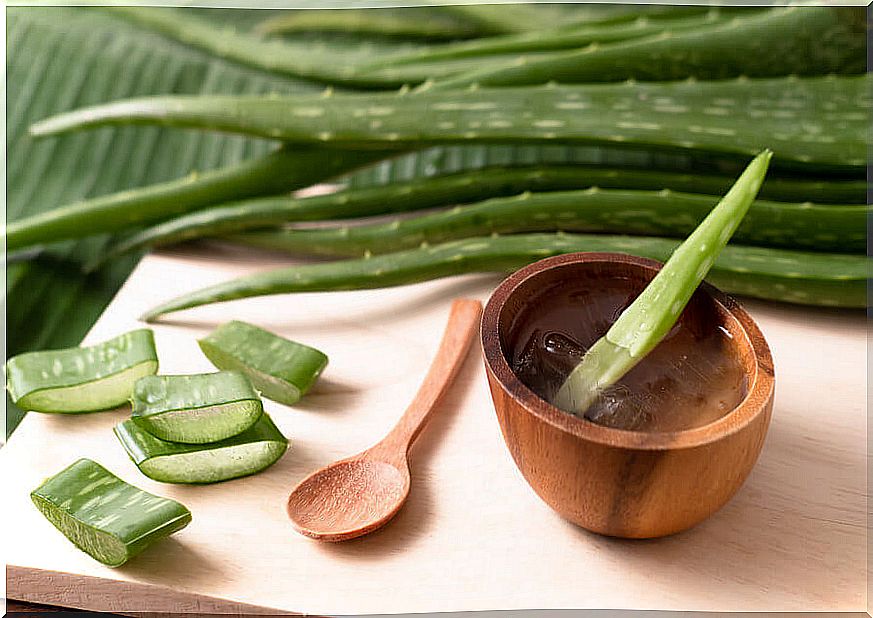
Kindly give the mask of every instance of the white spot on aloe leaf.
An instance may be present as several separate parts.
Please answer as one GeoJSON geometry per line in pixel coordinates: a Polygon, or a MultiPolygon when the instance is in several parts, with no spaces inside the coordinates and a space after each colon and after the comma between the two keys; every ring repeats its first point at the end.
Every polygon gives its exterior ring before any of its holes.
{"type": "Polygon", "coordinates": [[[498,108],[497,103],[493,102],[457,103],[452,102],[447,102],[443,103],[436,103],[432,105],[432,109],[443,111],[477,111],[494,109],[498,108]]]}
{"type": "Polygon", "coordinates": [[[301,107],[292,109],[292,114],[296,116],[303,117],[318,117],[324,115],[324,108],[318,107],[301,107]]]}
{"type": "Polygon", "coordinates": [[[662,128],[662,125],[656,123],[646,122],[633,122],[621,121],[616,123],[616,126],[620,128],[634,129],[651,130],[658,130],[662,128]]]}
{"type": "Polygon", "coordinates": [[[563,102],[559,102],[555,104],[555,109],[574,110],[579,110],[586,109],[590,107],[587,103],[576,101],[567,101],[563,102]]]}
{"type": "Polygon", "coordinates": [[[565,122],[558,120],[548,119],[544,119],[533,122],[533,126],[540,128],[556,128],[565,126],[565,122]]]}

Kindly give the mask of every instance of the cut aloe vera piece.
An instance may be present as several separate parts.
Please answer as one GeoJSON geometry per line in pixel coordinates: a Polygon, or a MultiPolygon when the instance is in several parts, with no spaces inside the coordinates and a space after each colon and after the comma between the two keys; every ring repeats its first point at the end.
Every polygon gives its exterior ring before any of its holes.
{"type": "Polygon", "coordinates": [[[216,373],[187,375],[148,376],[136,382],[132,399],[132,417],[141,427],[160,439],[175,442],[197,444],[219,441],[241,433],[253,425],[263,412],[262,402],[247,377],[243,373],[232,371],[224,371],[216,373]]]}
{"type": "Polygon", "coordinates": [[[7,388],[13,402],[22,409],[32,411],[66,413],[89,412],[111,409],[124,404],[129,400],[135,382],[142,377],[156,373],[158,365],[152,330],[141,329],[126,333],[115,338],[92,346],[24,353],[13,357],[5,365],[7,388]]]}
{"type": "Polygon", "coordinates": [[[260,392],[270,400],[292,406],[310,389],[328,363],[328,357],[317,349],[283,338],[261,328],[239,321],[232,321],[221,326],[198,342],[204,354],[218,369],[232,369],[244,372],[260,392]]]}
{"type": "Polygon", "coordinates": [[[41,513],[78,548],[104,564],[114,567],[120,566],[154,542],[184,528],[191,520],[191,513],[186,507],[176,501],[153,495],[126,483],[92,460],[80,459],[56,475],[48,479],[31,493],[32,500],[41,513]]]}
{"type": "Polygon", "coordinates": [[[756,196],[765,177],[773,153],[766,149],[752,161],[725,195],[700,224],[674,252],[656,275],[630,306],[623,311],[604,336],[594,343],[564,381],[555,398],[554,404],[575,415],[583,416],[603,388],[613,385],[642,360],[668,333],[679,318],[686,305],[745,216],[756,196]]]}
{"type": "Polygon", "coordinates": [[[121,423],[114,428],[116,435],[133,461],[145,475],[157,481],[173,483],[211,483],[245,476],[259,472],[275,463],[286,451],[288,442],[265,412],[253,426],[244,432],[223,441],[200,445],[183,444],[164,441],[145,431],[130,419],[121,423]]]}

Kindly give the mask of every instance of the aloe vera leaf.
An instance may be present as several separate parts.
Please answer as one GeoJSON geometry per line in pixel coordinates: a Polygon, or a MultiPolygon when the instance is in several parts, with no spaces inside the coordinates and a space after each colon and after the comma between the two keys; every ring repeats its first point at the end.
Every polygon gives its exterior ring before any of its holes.
{"type": "MultiPolygon", "coordinates": [[[[400,56],[391,56],[368,65],[360,65],[355,69],[357,76],[411,84],[427,84],[427,89],[435,82],[439,85],[464,80],[466,75],[490,74],[508,65],[512,66],[522,58],[524,63],[548,62],[573,49],[652,37],[665,32],[674,35],[685,30],[695,30],[707,25],[726,23],[731,19],[729,15],[722,15],[722,11],[713,9],[711,13],[693,18],[684,18],[665,23],[651,22],[646,18],[611,28],[593,27],[581,29],[541,32],[462,43],[468,49],[452,51],[439,48],[433,51],[424,50],[400,56]]],[[[621,81],[608,79],[592,81],[621,81]]]]}
{"type": "Polygon", "coordinates": [[[220,326],[207,336],[197,341],[204,354],[218,369],[239,371],[245,374],[262,395],[274,401],[292,406],[305,394],[318,378],[328,363],[328,357],[317,349],[278,336],[261,328],[239,321],[231,321],[220,326]]]}
{"type": "Polygon", "coordinates": [[[595,43],[601,44],[634,39],[657,34],[669,29],[695,28],[715,22],[722,16],[718,8],[714,8],[702,14],[698,11],[667,19],[654,20],[644,15],[606,27],[596,24],[579,27],[492,37],[427,48],[411,53],[388,57],[369,66],[360,67],[362,71],[373,68],[474,57],[480,58],[485,56],[572,49],[595,43]]]}
{"type": "Polygon", "coordinates": [[[114,6],[106,9],[114,14],[139,26],[152,29],[185,44],[201,49],[217,57],[271,72],[329,84],[334,84],[360,88],[390,88],[403,86],[405,82],[377,77],[358,78],[354,64],[375,60],[376,55],[369,55],[362,49],[341,51],[323,46],[315,46],[311,43],[292,44],[276,39],[267,39],[228,27],[220,28],[189,10],[136,6],[114,6]]]}
{"type": "MultiPolygon", "coordinates": [[[[312,221],[389,214],[469,202],[532,190],[549,191],[589,187],[634,189],[665,189],[715,194],[721,194],[729,188],[731,181],[727,176],[577,165],[485,169],[394,183],[384,186],[345,189],[331,194],[297,198],[266,198],[223,204],[171,219],[136,232],[113,243],[88,267],[90,271],[121,255],[146,247],[159,246],[209,236],[219,236],[252,229],[273,227],[286,222],[312,221]]],[[[759,194],[784,199],[861,202],[866,198],[866,181],[784,179],[768,178],[759,194]]],[[[847,231],[856,229],[856,209],[841,207],[824,214],[824,228],[832,229],[827,220],[846,221],[847,231]]],[[[774,227],[769,233],[787,235],[783,230],[774,227]]],[[[814,214],[820,210],[820,206],[811,206],[814,214]]],[[[837,238],[827,241],[839,243],[837,238]]]]}
{"type": "MultiPolygon", "coordinates": [[[[545,257],[583,251],[623,253],[665,261],[680,242],[673,239],[608,235],[558,234],[525,234],[471,238],[372,257],[280,268],[234,279],[179,296],[150,309],[141,318],[151,322],[164,314],[218,302],[274,294],[386,288],[473,272],[509,272],[545,257]]],[[[720,254],[707,280],[728,292],[759,298],[806,305],[838,307],[866,307],[866,284],[871,262],[866,256],[808,252],[730,245],[720,254]]]]}
{"type": "Polygon", "coordinates": [[[614,384],[644,358],[667,334],[676,322],[690,299],[741,222],[749,209],[765,177],[772,153],[766,150],[754,159],[732,187],[706,217],[675,251],[656,275],[630,306],[625,309],[605,334],[588,349],[582,359],[569,374],[555,395],[554,404],[566,411],[578,416],[583,416],[602,389],[614,384]]]}
{"type": "Polygon", "coordinates": [[[115,425],[114,432],[131,459],[143,474],[157,481],[171,483],[212,483],[247,476],[261,471],[278,461],[288,448],[288,442],[267,414],[263,413],[253,425],[243,432],[224,440],[197,445],[176,443],[163,440],[144,430],[131,419],[115,425]]]}
{"type": "Polygon", "coordinates": [[[494,35],[535,31],[545,31],[566,26],[577,27],[582,24],[598,24],[605,25],[632,19],[640,14],[659,15],[676,14],[690,7],[656,7],[636,5],[574,4],[563,6],[559,4],[503,4],[452,4],[440,6],[443,10],[457,17],[474,23],[494,35]]]}
{"type": "MultiPolygon", "coordinates": [[[[402,217],[363,225],[357,220],[328,227],[257,231],[226,236],[231,241],[273,250],[305,255],[351,256],[384,253],[417,247],[423,242],[434,244],[468,237],[538,231],[597,232],[676,237],[689,235],[718,202],[717,197],[671,192],[612,190],[594,187],[581,191],[526,193],[507,198],[497,198],[413,217],[402,217]]],[[[867,205],[821,205],[760,201],[754,203],[736,234],[738,242],[749,245],[850,253],[866,252],[866,222],[873,210],[867,205]]]]}
{"type": "Polygon", "coordinates": [[[13,251],[33,245],[121,230],[165,219],[221,202],[263,195],[271,195],[299,188],[383,158],[379,152],[345,152],[316,149],[289,149],[281,148],[268,155],[218,170],[188,176],[181,179],[84,200],[11,222],[6,227],[7,251],[13,251]]]}
{"type": "Polygon", "coordinates": [[[222,440],[243,432],[254,424],[263,411],[261,400],[245,375],[234,370],[205,374],[148,376],[136,382],[132,397],[132,420],[157,437],[167,441],[191,444],[200,444],[222,440]]]}
{"type": "Polygon", "coordinates": [[[25,410],[43,412],[71,413],[100,411],[117,407],[127,402],[137,379],[156,373],[158,366],[152,331],[148,329],[139,329],[89,347],[73,348],[22,353],[9,359],[5,367],[8,391],[14,404],[25,410]]]}
{"type": "Polygon", "coordinates": [[[753,12],[749,15],[736,15],[727,22],[672,32],[668,30],[653,36],[600,46],[595,43],[581,50],[531,58],[521,55],[497,68],[491,65],[433,84],[435,89],[457,89],[475,84],[482,87],[530,85],[549,82],[574,83],[617,81],[625,79],[666,80],[694,77],[701,79],[722,79],[744,75],[750,77],[767,77],[781,75],[821,75],[831,73],[863,73],[866,68],[866,39],[860,7],[793,6],[753,12]]]}
{"type": "Polygon", "coordinates": [[[50,135],[103,125],[143,123],[238,132],[294,142],[346,148],[409,148],[444,143],[501,143],[514,142],[643,146],[652,151],[707,153],[743,158],[755,155],[765,144],[774,143],[781,165],[805,170],[859,172],[865,167],[870,103],[868,76],[814,78],[741,79],[710,82],[635,83],[480,90],[462,93],[428,91],[413,95],[388,94],[280,97],[157,97],[129,100],[73,111],[36,123],[31,129],[34,135],[50,135]]]}
{"type": "Polygon", "coordinates": [[[200,49],[220,58],[273,73],[346,88],[371,89],[395,89],[408,84],[418,84],[427,79],[444,79],[479,67],[478,59],[460,58],[453,62],[439,62],[425,63],[409,68],[369,69],[365,72],[358,70],[360,65],[371,64],[388,55],[396,54],[396,46],[384,46],[385,50],[372,46],[343,49],[314,42],[294,42],[273,38],[266,38],[228,26],[219,27],[197,15],[196,11],[150,7],[116,7],[108,9],[114,14],[139,26],[151,29],[187,45],[200,49]]]}
{"type": "Polygon", "coordinates": [[[148,493],[125,482],[92,460],[80,459],[43,483],[31,493],[31,499],[42,514],[78,548],[104,564],[113,567],[120,566],[155,542],[184,528],[192,519],[190,511],[178,502],[148,493]]]}
{"type": "Polygon", "coordinates": [[[254,32],[264,35],[288,34],[306,32],[351,33],[381,37],[400,38],[429,41],[440,41],[473,38],[483,33],[473,23],[465,23],[459,20],[435,19],[434,10],[428,7],[410,7],[399,9],[383,9],[299,10],[281,14],[264,20],[255,26],[254,32]]]}

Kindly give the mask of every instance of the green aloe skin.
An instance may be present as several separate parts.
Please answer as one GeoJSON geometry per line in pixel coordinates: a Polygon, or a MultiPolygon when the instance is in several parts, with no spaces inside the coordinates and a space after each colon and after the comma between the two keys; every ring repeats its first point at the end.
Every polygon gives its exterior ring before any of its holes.
{"type": "Polygon", "coordinates": [[[348,149],[403,149],[453,143],[513,143],[618,145],[657,151],[720,155],[745,161],[770,143],[778,153],[773,163],[785,168],[822,172],[862,173],[867,163],[867,122],[873,102],[870,97],[868,75],[806,78],[741,79],[706,82],[691,81],[484,89],[465,92],[428,90],[417,94],[335,94],[331,96],[261,97],[227,96],[198,97],[170,96],[124,100],[58,115],[34,124],[30,129],[35,136],[55,135],[90,127],[137,123],[227,131],[281,140],[296,144],[348,149]]]}
{"type": "Polygon", "coordinates": [[[423,41],[441,41],[474,38],[484,33],[472,23],[462,23],[456,20],[434,19],[434,12],[426,7],[414,7],[403,9],[388,9],[377,10],[373,8],[358,10],[353,9],[331,10],[301,10],[281,14],[264,20],[256,26],[255,31],[262,35],[278,35],[294,33],[324,32],[346,34],[352,33],[383,38],[413,39],[423,41]]]}
{"type": "Polygon", "coordinates": [[[150,494],[126,483],[92,460],[80,459],[43,483],[31,493],[32,500],[41,513],[78,548],[104,564],[113,567],[120,566],[155,542],[184,528],[191,520],[191,512],[178,502],[150,494]]]}
{"type": "MultiPolygon", "coordinates": [[[[383,64],[381,56],[311,48],[226,29],[222,30],[187,12],[139,7],[114,7],[115,14],[223,58],[276,73],[353,88],[390,89],[437,79],[437,87],[454,88],[474,84],[505,86],[544,83],[552,80],[567,83],[594,82],[626,79],[667,80],[693,76],[699,79],[719,79],[741,75],[827,74],[837,72],[864,72],[864,34],[854,14],[826,7],[779,7],[768,10],[747,10],[730,18],[700,23],[698,14],[635,39],[624,22],[595,26],[594,33],[571,42],[555,43],[555,33],[544,34],[542,44],[508,46],[500,55],[490,56],[487,49],[472,55],[438,56],[415,63],[383,64]],[[578,48],[569,52],[553,48],[573,44],[578,48]]],[[[479,17],[478,26],[500,33],[518,33],[555,27],[554,21],[544,23],[538,18],[542,13],[521,5],[494,7],[456,6],[468,18],[479,17]],[[519,10],[524,16],[507,23],[508,15],[519,10]],[[492,9],[486,14],[475,12],[478,7],[492,9]]]]}
{"type": "Polygon", "coordinates": [[[191,175],[177,180],[87,199],[10,222],[6,229],[7,250],[11,252],[36,245],[134,228],[201,209],[222,202],[258,196],[278,194],[300,188],[383,158],[379,152],[331,152],[315,149],[280,149],[271,154],[222,169],[191,175]]]}
{"type": "Polygon", "coordinates": [[[100,411],[119,407],[127,402],[135,382],[139,379],[157,372],[158,362],[152,331],[148,329],[138,329],[93,346],[22,353],[9,359],[5,367],[8,392],[13,403],[24,410],[53,413],[75,413],[100,411]]]}
{"type": "Polygon", "coordinates": [[[254,424],[263,412],[262,402],[246,376],[235,370],[208,374],[148,376],[136,382],[131,399],[133,421],[147,431],[164,440],[189,444],[200,444],[222,440],[243,432],[254,424]]]}
{"type": "Polygon", "coordinates": [[[555,405],[576,415],[583,416],[602,389],[614,384],[644,358],[666,335],[676,322],[690,299],[745,216],[763,182],[772,155],[771,151],[765,151],[753,160],[734,185],[703,221],[673,253],[659,272],[628,308],[623,311],[604,336],[595,342],[565,380],[555,396],[555,405]]]}
{"type": "MultiPolygon", "coordinates": [[[[475,272],[510,272],[545,257],[581,251],[620,252],[665,262],[680,243],[676,240],[663,238],[555,233],[477,237],[365,258],[281,268],[235,279],[191,292],[165,302],[145,312],[141,319],[152,321],[165,314],[217,302],[264,295],[322,291],[373,289],[407,284],[475,272]]],[[[866,286],[871,262],[866,256],[807,252],[730,245],[723,250],[710,271],[709,281],[727,292],[758,298],[814,306],[862,308],[867,304],[866,286]]]]}
{"type": "Polygon", "coordinates": [[[435,83],[434,88],[455,89],[476,84],[482,87],[514,86],[545,83],[552,80],[561,83],[587,83],[627,79],[652,80],[676,80],[692,76],[699,79],[724,79],[737,76],[762,77],[781,75],[812,75],[832,73],[862,73],[866,67],[861,53],[865,46],[862,14],[857,9],[835,10],[831,7],[781,7],[766,11],[752,11],[736,14],[729,20],[716,20],[713,24],[687,29],[675,28],[647,37],[605,45],[594,44],[573,51],[526,58],[522,56],[497,66],[487,66],[435,83]],[[841,51],[835,54],[829,49],[837,40],[841,51]]]}
{"type": "Polygon", "coordinates": [[[567,49],[582,47],[594,43],[601,44],[634,39],[661,33],[669,28],[695,28],[713,23],[721,16],[718,8],[700,11],[695,7],[686,7],[691,9],[683,14],[659,19],[643,16],[621,22],[604,25],[588,24],[566,27],[547,32],[512,34],[456,43],[387,58],[365,69],[396,65],[423,63],[461,58],[567,49]]]}
{"type": "MultiPolygon", "coordinates": [[[[389,221],[362,225],[355,221],[348,225],[339,222],[329,227],[314,229],[295,228],[278,231],[253,232],[229,236],[230,240],[254,246],[302,255],[350,256],[391,252],[468,237],[538,231],[595,232],[681,237],[691,233],[718,201],[715,197],[663,191],[635,191],[594,188],[581,191],[533,193],[526,192],[512,198],[499,198],[416,217],[395,218],[389,221]]],[[[755,202],[735,236],[739,242],[749,245],[864,254],[866,247],[866,219],[873,211],[866,205],[833,205],[795,204],[760,200],[755,202]]]]}
{"type": "Polygon", "coordinates": [[[132,460],[144,475],[161,482],[202,484],[223,481],[253,474],[261,471],[277,462],[288,448],[288,442],[266,413],[263,413],[253,425],[241,433],[223,440],[197,445],[165,441],[146,431],[132,420],[123,421],[114,428],[114,432],[132,460]]]}
{"type": "Polygon", "coordinates": [[[220,326],[206,337],[198,341],[202,351],[218,369],[239,371],[245,374],[262,395],[274,401],[288,405],[296,404],[316,381],[328,363],[328,357],[320,351],[310,347],[278,336],[261,328],[239,321],[233,321],[220,326]]]}
{"type": "MultiPolygon", "coordinates": [[[[656,229],[674,220],[687,222],[687,211],[681,207],[690,200],[692,210],[711,207],[710,195],[721,195],[730,187],[732,180],[726,176],[585,165],[564,165],[485,169],[372,187],[344,189],[331,194],[297,198],[264,198],[229,203],[174,218],[131,234],[112,244],[90,269],[119,256],[146,247],[153,247],[210,236],[220,236],[252,229],[277,227],[283,223],[353,218],[406,212],[472,202],[530,191],[548,192],[597,187],[616,191],[575,195],[572,210],[576,208],[576,199],[593,201],[605,200],[603,217],[617,226],[627,220],[626,210],[637,212],[640,201],[656,204],[649,209],[654,217],[662,211],[669,215],[652,222],[656,229]],[[628,198],[629,202],[616,209],[615,201],[628,198]],[[692,193],[686,200],[674,191],[692,193]],[[637,192],[651,189],[651,195],[637,192]]],[[[774,227],[755,225],[754,234],[795,239],[798,243],[831,243],[840,250],[848,252],[844,239],[830,230],[836,223],[838,232],[852,235],[851,243],[866,242],[866,236],[858,222],[866,217],[867,207],[849,205],[863,202],[866,197],[866,181],[841,179],[816,180],[789,178],[768,178],[759,194],[775,200],[797,200],[796,204],[758,206],[763,215],[772,213],[774,227]],[[792,234],[785,225],[802,226],[804,234],[792,234]],[[805,233],[810,229],[816,230],[810,237],[805,233]],[[814,219],[813,228],[804,227],[814,219]],[[828,234],[826,241],[817,237],[828,234]]],[[[535,218],[536,199],[526,200],[522,194],[516,198],[520,210],[535,218]]],[[[365,248],[373,252],[384,252],[382,238],[379,243],[365,248]]],[[[323,244],[320,250],[334,254],[337,245],[323,244]]],[[[512,204],[492,200],[482,205],[512,204]]]]}

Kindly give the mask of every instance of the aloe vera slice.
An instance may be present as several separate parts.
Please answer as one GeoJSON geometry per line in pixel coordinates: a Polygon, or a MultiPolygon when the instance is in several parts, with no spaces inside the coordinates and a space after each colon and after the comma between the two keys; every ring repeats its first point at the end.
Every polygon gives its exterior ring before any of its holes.
{"type": "Polygon", "coordinates": [[[152,330],[138,329],[93,346],[23,353],[8,360],[5,369],[8,389],[13,403],[23,409],[31,411],[65,413],[90,412],[111,409],[127,403],[137,379],[156,373],[158,365],[152,330]]]}
{"type": "Polygon", "coordinates": [[[286,451],[288,442],[265,412],[252,427],[242,433],[225,440],[201,445],[182,444],[164,441],[145,431],[130,419],[121,423],[114,428],[114,432],[132,460],[145,475],[157,481],[172,483],[211,483],[245,476],[259,472],[274,464],[286,451]]]}
{"type": "Polygon", "coordinates": [[[692,233],[673,253],[659,272],[628,308],[623,311],[604,336],[595,342],[565,380],[555,397],[554,404],[573,414],[583,416],[600,391],[616,382],[646,356],[668,333],[742,220],[753,201],[765,177],[773,153],[766,149],[753,160],[722,199],[692,233]]]}
{"type": "Polygon", "coordinates": [[[207,374],[150,376],[141,379],[135,384],[132,400],[132,417],[143,429],[164,440],[183,443],[198,444],[222,440],[243,432],[254,424],[263,411],[261,400],[245,375],[239,372],[227,371],[207,374]]]}
{"type": "Polygon", "coordinates": [[[266,397],[274,401],[292,406],[310,389],[328,363],[328,357],[317,349],[283,338],[263,329],[241,321],[232,321],[219,327],[206,337],[198,341],[201,350],[218,369],[237,370],[246,374],[257,389],[266,397]]]}
{"type": "Polygon", "coordinates": [[[31,493],[32,500],[41,513],[78,548],[104,564],[114,567],[120,566],[154,542],[184,528],[192,519],[190,511],[178,502],[148,493],[123,481],[92,460],[82,458],[46,481],[31,493]]]}

